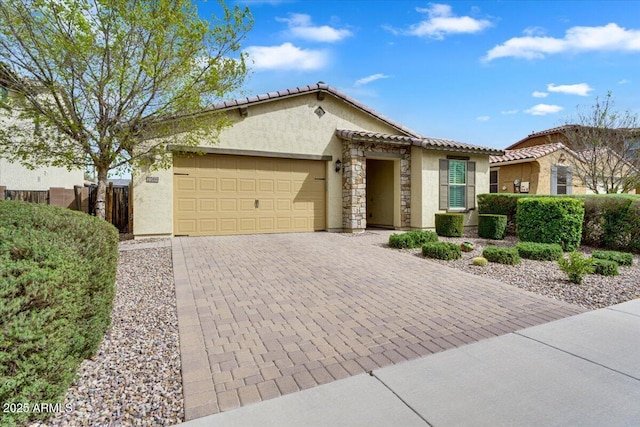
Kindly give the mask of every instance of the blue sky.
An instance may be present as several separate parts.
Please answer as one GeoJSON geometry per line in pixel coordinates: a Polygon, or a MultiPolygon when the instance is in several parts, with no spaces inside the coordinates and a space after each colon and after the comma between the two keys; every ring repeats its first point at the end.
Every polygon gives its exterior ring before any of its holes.
{"type": "MultiPolygon", "coordinates": [[[[251,57],[251,74],[245,86],[245,95],[252,95],[324,81],[392,119],[426,136],[452,139],[473,144],[503,148],[534,132],[565,124],[579,107],[588,109],[597,97],[612,92],[617,110],[640,112],[640,1],[451,1],[447,2],[366,0],[327,1],[227,0],[230,5],[248,5],[256,21],[242,47],[251,57]]],[[[214,1],[199,5],[203,17],[219,9],[214,1]]]]}

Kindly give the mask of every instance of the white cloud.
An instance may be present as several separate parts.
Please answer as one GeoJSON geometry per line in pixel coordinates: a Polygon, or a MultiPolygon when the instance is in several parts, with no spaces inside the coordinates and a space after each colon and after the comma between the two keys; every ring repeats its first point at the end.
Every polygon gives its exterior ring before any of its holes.
{"type": "Polygon", "coordinates": [[[623,80],[618,81],[618,84],[622,85],[625,84],[630,83],[630,81],[626,79],[621,79],[623,80]]]}
{"type": "Polygon", "coordinates": [[[501,111],[501,114],[506,115],[511,115],[519,113],[517,109],[513,109],[511,110],[507,110],[501,111]]]}
{"type": "Polygon", "coordinates": [[[442,4],[431,4],[429,8],[416,8],[417,12],[428,15],[428,18],[416,24],[411,25],[407,30],[399,30],[388,27],[385,27],[395,34],[402,34],[429,37],[440,40],[447,35],[454,34],[470,34],[479,32],[492,25],[490,21],[482,19],[476,19],[469,16],[455,16],[450,5],[442,4]]]}
{"type": "Polygon", "coordinates": [[[289,18],[275,18],[279,22],[284,22],[288,24],[289,30],[292,36],[309,41],[322,42],[336,42],[352,35],[352,32],[346,29],[337,29],[333,27],[325,25],[323,26],[317,26],[313,25],[310,15],[293,13],[289,15],[289,18]]]}
{"type": "Polygon", "coordinates": [[[389,76],[381,73],[377,73],[372,75],[359,79],[355,82],[355,86],[361,86],[372,82],[381,79],[385,79],[391,77],[389,76]]]}
{"type": "Polygon", "coordinates": [[[524,112],[531,115],[544,115],[557,113],[563,109],[563,107],[555,105],[543,104],[537,104],[524,112]]]}
{"type": "Polygon", "coordinates": [[[315,70],[323,68],[328,63],[328,55],[326,51],[300,48],[288,42],[278,46],[250,46],[245,50],[256,69],[277,70],[315,70]]]}
{"type": "Polygon", "coordinates": [[[563,38],[558,38],[527,35],[523,37],[512,38],[488,51],[484,59],[488,61],[503,57],[512,57],[530,59],[538,59],[543,58],[547,55],[569,52],[604,51],[640,51],[640,30],[628,29],[623,28],[614,23],[610,23],[604,26],[594,27],[575,26],[567,30],[563,38]]]}
{"type": "Polygon", "coordinates": [[[532,94],[533,97],[538,98],[545,98],[548,96],[548,92],[534,91],[532,94]]]}
{"type": "Polygon", "coordinates": [[[569,85],[556,85],[552,83],[547,85],[547,90],[550,92],[554,92],[568,94],[583,96],[588,96],[589,92],[593,90],[588,84],[584,83],[569,85]]]}
{"type": "Polygon", "coordinates": [[[482,122],[486,122],[490,120],[490,117],[488,116],[480,116],[476,118],[476,120],[482,122]]]}

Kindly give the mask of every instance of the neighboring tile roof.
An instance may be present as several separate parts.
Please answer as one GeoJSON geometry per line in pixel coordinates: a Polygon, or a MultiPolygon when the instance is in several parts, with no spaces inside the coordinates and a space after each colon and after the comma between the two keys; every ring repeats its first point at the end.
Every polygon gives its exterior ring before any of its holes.
{"type": "Polygon", "coordinates": [[[505,150],[504,155],[497,156],[495,155],[490,156],[490,163],[497,163],[512,162],[528,160],[534,160],[552,153],[560,149],[566,149],[563,143],[551,143],[549,144],[539,145],[520,149],[510,150],[509,149],[505,150]]]}
{"type": "Polygon", "coordinates": [[[268,102],[274,100],[320,92],[328,93],[360,110],[389,125],[397,129],[408,136],[420,137],[420,134],[386,117],[340,91],[322,82],[316,84],[308,85],[259,95],[220,103],[214,105],[209,109],[214,110],[221,110],[249,106],[253,104],[268,102]]]}
{"type": "Polygon", "coordinates": [[[418,146],[425,149],[449,151],[491,155],[500,155],[504,153],[502,150],[486,147],[472,145],[451,140],[425,137],[412,137],[374,132],[361,131],[338,129],[335,135],[345,140],[367,142],[377,142],[401,145],[411,145],[418,146]]]}

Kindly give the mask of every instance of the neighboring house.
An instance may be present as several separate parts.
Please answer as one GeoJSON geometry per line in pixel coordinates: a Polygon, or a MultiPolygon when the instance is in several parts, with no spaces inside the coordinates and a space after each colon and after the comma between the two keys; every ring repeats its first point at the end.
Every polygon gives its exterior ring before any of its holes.
{"type": "Polygon", "coordinates": [[[212,107],[212,112],[227,114],[234,125],[222,132],[216,145],[203,143],[200,149],[205,155],[184,155],[174,146],[173,167],[148,173],[141,170],[134,171],[133,188],[134,210],[134,232],[137,237],[169,235],[209,235],[320,231],[362,231],[369,225],[396,229],[433,228],[437,212],[464,212],[466,225],[477,225],[476,194],[489,191],[489,156],[503,153],[499,150],[440,139],[426,138],[387,118],[324,83],[311,85],[223,103],[212,107]]]}
{"type": "Polygon", "coordinates": [[[497,193],[562,194],[586,194],[586,188],[578,179],[573,177],[573,172],[567,157],[575,155],[562,143],[558,142],[515,149],[506,149],[504,155],[490,156],[490,193],[497,193]]]}
{"type": "MultiPolygon", "coordinates": [[[[6,159],[0,157],[0,198],[4,197],[4,190],[33,191],[47,191],[53,187],[58,188],[73,189],[75,185],[84,186],[84,174],[81,169],[77,169],[69,171],[65,168],[59,167],[45,167],[31,170],[18,163],[10,162],[6,159]]],[[[4,73],[9,72],[4,68],[0,68],[0,103],[4,104],[16,95],[4,73]]],[[[0,116],[0,126],[2,126],[18,119],[5,115],[0,116]]]]}
{"type": "MultiPolygon", "coordinates": [[[[533,133],[506,148],[504,156],[491,156],[491,192],[519,192],[535,194],[588,194],[593,193],[574,173],[571,165],[572,161],[567,161],[569,156],[573,156],[573,161],[581,155],[586,155],[574,152],[575,147],[571,147],[571,140],[566,136],[572,132],[582,132],[586,129],[596,129],[574,124],[569,124],[533,133]],[[524,182],[525,186],[514,184],[524,182]],[[527,192],[527,183],[529,188],[527,192]]],[[[635,159],[640,143],[633,145],[627,145],[637,139],[638,129],[617,129],[610,132],[622,132],[625,137],[625,154],[634,158],[629,160],[629,167],[633,167],[630,162],[635,159]]]]}

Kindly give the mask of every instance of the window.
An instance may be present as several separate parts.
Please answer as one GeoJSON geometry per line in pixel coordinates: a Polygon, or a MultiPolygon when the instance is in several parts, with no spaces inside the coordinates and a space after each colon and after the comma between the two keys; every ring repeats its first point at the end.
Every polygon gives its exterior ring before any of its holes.
{"type": "Polygon", "coordinates": [[[465,209],[466,179],[466,161],[456,160],[449,160],[449,209],[465,209]]]}
{"type": "Polygon", "coordinates": [[[439,162],[439,183],[440,187],[439,206],[439,210],[456,211],[463,211],[475,208],[475,162],[462,159],[441,159],[439,162]]]}
{"type": "Polygon", "coordinates": [[[570,167],[566,166],[559,165],[555,165],[551,167],[551,195],[557,195],[572,194],[572,173],[570,167]]]}
{"type": "Polygon", "coordinates": [[[498,170],[493,170],[495,171],[490,171],[490,193],[498,193],[498,187],[499,189],[498,182],[498,170]]]}

